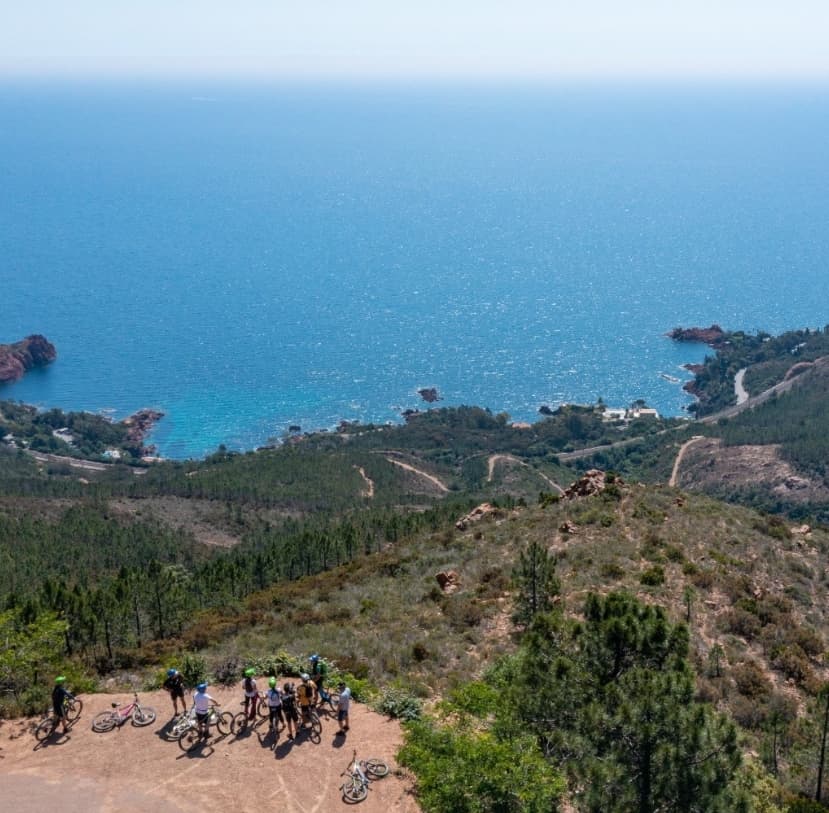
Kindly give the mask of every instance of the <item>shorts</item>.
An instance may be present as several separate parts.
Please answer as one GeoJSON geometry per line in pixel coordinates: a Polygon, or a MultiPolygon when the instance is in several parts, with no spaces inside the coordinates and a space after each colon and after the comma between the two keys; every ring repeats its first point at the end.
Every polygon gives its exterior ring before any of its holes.
{"type": "Polygon", "coordinates": [[[207,724],[210,716],[210,712],[208,711],[206,712],[196,712],[196,719],[199,724],[207,724]]]}
{"type": "Polygon", "coordinates": [[[337,718],[339,722],[342,722],[348,718],[348,709],[339,709],[337,713],[337,718]]]}
{"type": "Polygon", "coordinates": [[[299,721],[299,717],[298,712],[295,706],[289,707],[283,707],[283,712],[287,723],[288,720],[295,722],[295,723],[299,721]]]}
{"type": "Polygon", "coordinates": [[[271,724],[277,721],[285,723],[285,718],[283,714],[282,706],[278,706],[274,707],[269,706],[269,720],[271,724]]]}
{"type": "Polygon", "coordinates": [[[184,700],[185,695],[183,686],[179,686],[169,690],[171,698],[184,700]]]}

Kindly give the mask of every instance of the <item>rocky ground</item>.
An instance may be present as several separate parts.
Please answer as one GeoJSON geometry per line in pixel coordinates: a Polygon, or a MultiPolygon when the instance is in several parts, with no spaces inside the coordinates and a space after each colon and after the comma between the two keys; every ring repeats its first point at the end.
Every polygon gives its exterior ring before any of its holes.
{"type": "MultiPolygon", "coordinates": [[[[166,692],[139,693],[141,703],[154,706],[159,713],[155,724],[139,729],[128,724],[106,734],[92,732],[90,722],[96,713],[109,709],[111,701],[127,702],[130,693],[85,695],[83,714],[67,735],[58,735],[40,746],[32,736],[33,720],[0,721],[0,808],[18,813],[58,809],[67,813],[154,811],[160,813],[195,813],[199,811],[259,811],[269,808],[285,813],[324,813],[348,808],[341,796],[342,772],[347,768],[354,748],[360,758],[377,757],[386,760],[392,769],[388,777],[372,782],[367,799],[358,805],[362,813],[418,813],[408,780],[395,772],[394,755],[402,740],[400,726],[356,703],[352,707],[351,729],[345,737],[335,736],[337,722],[323,717],[322,739],[316,744],[303,735],[291,742],[282,731],[274,743],[265,720],[246,735],[214,738],[191,754],[163,737],[173,711],[166,692]]],[[[239,711],[240,690],[209,690],[232,713],[239,711]]]]}

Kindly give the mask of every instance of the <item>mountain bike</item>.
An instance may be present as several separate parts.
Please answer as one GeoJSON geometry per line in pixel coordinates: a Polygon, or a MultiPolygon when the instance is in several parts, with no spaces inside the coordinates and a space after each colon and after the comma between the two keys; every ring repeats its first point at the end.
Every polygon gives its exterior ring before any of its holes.
{"type": "MultiPolygon", "coordinates": [[[[51,709],[46,712],[46,715],[36,728],[34,734],[38,742],[43,742],[49,738],[53,734],[60,722],[60,718],[51,709]]],[[[69,728],[79,717],[83,707],[83,701],[78,698],[65,698],[64,703],[64,718],[69,728]]]]}
{"type": "Polygon", "coordinates": [[[335,715],[338,709],[339,701],[339,692],[328,692],[323,688],[319,686],[318,691],[319,701],[316,708],[321,712],[325,713],[330,716],[335,715]]]}
{"type": "Polygon", "coordinates": [[[135,692],[134,699],[131,703],[121,706],[114,702],[110,711],[101,712],[93,718],[92,729],[100,734],[121,726],[130,718],[134,726],[141,727],[152,724],[156,718],[156,710],[151,707],[141,705],[135,692]]]}
{"type": "Polygon", "coordinates": [[[312,737],[321,735],[322,729],[321,721],[315,709],[311,706],[300,707],[300,730],[310,730],[312,737]]]}
{"type": "Polygon", "coordinates": [[[348,777],[341,787],[343,801],[350,803],[356,803],[365,799],[368,793],[370,782],[374,779],[386,776],[389,771],[388,764],[381,760],[375,759],[358,760],[356,749],[352,755],[352,760],[348,768],[340,775],[348,777]]]}
{"type": "Polygon", "coordinates": [[[183,723],[177,739],[179,746],[183,751],[188,752],[197,747],[201,741],[209,737],[209,728],[214,725],[220,735],[225,736],[231,733],[233,718],[230,712],[222,712],[220,707],[214,705],[210,708],[207,723],[207,733],[200,731],[194,708],[183,723]]]}

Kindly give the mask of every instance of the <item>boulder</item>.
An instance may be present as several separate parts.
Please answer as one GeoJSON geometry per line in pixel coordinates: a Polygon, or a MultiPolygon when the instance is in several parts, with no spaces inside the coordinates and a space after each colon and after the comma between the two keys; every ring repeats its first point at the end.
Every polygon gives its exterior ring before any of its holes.
{"type": "Polygon", "coordinates": [[[454,571],[439,572],[435,577],[442,591],[447,594],[451,594],[457,591],[460,587],[460,579],[458,574],[454,571]]]}

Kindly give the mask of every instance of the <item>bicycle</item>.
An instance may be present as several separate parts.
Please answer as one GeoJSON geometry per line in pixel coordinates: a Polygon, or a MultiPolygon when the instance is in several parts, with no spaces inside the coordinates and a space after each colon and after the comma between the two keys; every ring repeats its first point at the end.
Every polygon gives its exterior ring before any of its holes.
{"type": "Polygon", "coordinates": [[[330,716],[338,711],[339,701],[339,692],[327,692],[323,687],[318,687],[318,694],[319,700],[317,707],[320,711],[325,713],[330,716]]]}
{"type": "MultiPolygon", "coordinates": [[[[60,718],[51,709],[46,711],[46,715],[36,728],[34,734],[38,742],[43,742],[52,736],[60,722],[60,718]]],[[[78,698],[66,698],[64,701],[64,714],[63,718],[69,727],[79,718],[83,707],[83,701],[78,698]]]]}
{"type": "Polygon", "coordinates": [[[340,775],[348,777],[341,787],[343,800],[348,803],[356,803],[365,799],[368,794],[369,786],[371,781],[386,776],[389,771],[388,764],[378,759],[357,760],[357,750],[353,750],[352,760],[348,768],[340,775]]]}
{"type": "Polygon", "coordinates": [[[188,752],[194,749],[201,741],[209,736],[209,728],[215,725],[216,729],[220,735],[225,736],[231,733],[233,718],[230,712],[222,712],[219,706],[211,706],[207,722],[207,731],[203,734],[199,727],[194,708],[189,714],[182,729],[177,737],[179,746],[183,751],[188,752]]]}
{"type": "Polygon", "coordinates": [[[134,700],[129,704],[121,706],[114,702],[110,711],[101,712],[94,717],[92,723],[92,729],[98,733],[105,733],[123,725],[129,718],[134,726],[141,727],[152,724],[156,718],[156,710],[151,707],[141,705],[136,694],[134,692],[134,700]]]}
{"type": "Polygon", "coordinates": [[[315,736],[320,737],[322,730],[322,726],[321,721],[315,709],[310,705],[305,707],[300,707],[300,730],[310,730],[312,738],[315,736]]]}

